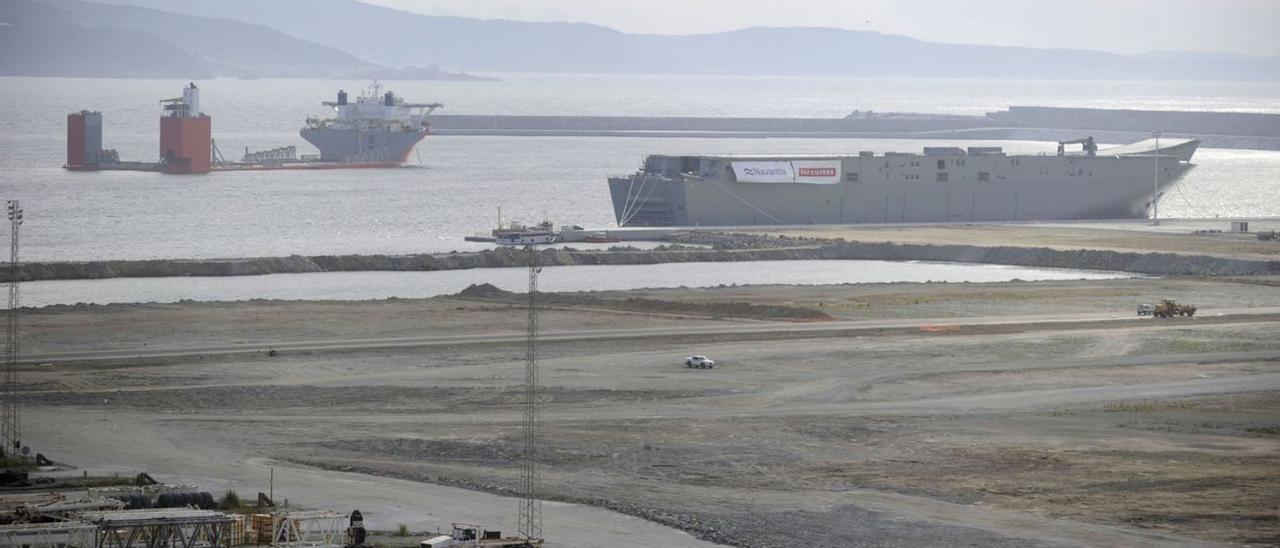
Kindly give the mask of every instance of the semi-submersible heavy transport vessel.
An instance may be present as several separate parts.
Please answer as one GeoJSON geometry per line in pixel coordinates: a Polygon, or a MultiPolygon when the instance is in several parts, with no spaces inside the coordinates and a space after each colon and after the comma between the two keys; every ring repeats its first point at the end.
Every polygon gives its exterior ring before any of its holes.
{"type": "Polygon", "coordinates": [[[962,222],[1145,218],[1155,199],[1193,167],[1189,162],[1200,142],[1192,139],[1148,140],[1100,151],[1092,138],[1059,143],[1057,155],[1009,155],[999,147],[925,147],[923,154],[866,152],[847,156],[647,156],[639,173],[608,179],[618,226],[707,226],[928,222],[962,222]],[[1083,152],[1066,152],[1065,145],[1083,144],[1083,152]]]}
{"type": "Polygon", "coordinates": [[[225,160],[212,136],[212,118],[201,111],[199,89],[192,82],[183,91],[182,97],[162,100],[163,112],[160,121],[160,161],[122,161],[115,150],[102,148],[102,113],[85,110],[67,115],[67,169],[78,171],[123,170],[186,174],[216,171],[369,168],[400,166],[406,162],[417,144],[430,133],[429,114],[444,105],[409,103],[389,91],[382,95],[376,82],[369,92],[349,102],[345,91],[339,90],[336,102],[321,102],[335,113],[332,118],[309,117],[299,134],[319,150],[319,155],[298,155],[295,145],[253,152],[247,149],[239,162],[225,160]]]}

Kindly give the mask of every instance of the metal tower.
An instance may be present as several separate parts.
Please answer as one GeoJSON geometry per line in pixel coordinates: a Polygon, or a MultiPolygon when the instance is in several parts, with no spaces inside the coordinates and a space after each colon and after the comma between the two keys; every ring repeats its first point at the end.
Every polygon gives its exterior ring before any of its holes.
{"type": "Polygon", "coordinates": [[[23,212],[18,201],[10,199],[7,203],[8,217],[11,223],[11,252],[7,318],[7,343],[5,349],[5,359],[3,385],[0,389],[3,409],[0,416],[0,454],[18,456],[21,448],[21,424],[18,397],[17,369],[18,347],[19,267],[19,228],[23,220],[23,212]]]}
{"type": "Polygon", "coordinates": [[[537,323],[537,280],[539,272],[537,246],[529,245],[525,249],[528,255],[528,308],[524,397],[523,446],[523,458],[521,478],[521,498],[518,529],[519,535],[531,543],[542,541],[542,504],[538,497],[540,474],[537,451],[539,414],[538,404],[537,323]]]}

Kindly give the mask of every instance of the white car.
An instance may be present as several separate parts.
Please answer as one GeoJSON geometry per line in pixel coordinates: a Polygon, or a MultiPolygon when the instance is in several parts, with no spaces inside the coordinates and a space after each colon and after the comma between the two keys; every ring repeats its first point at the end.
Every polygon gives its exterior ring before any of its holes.
{"type": "Polygon", "coordinates": [[[714,361],[703,355],[696,355],[685,358],[685,366],[691,368],[713,368],[715,363],[714,361]]]}

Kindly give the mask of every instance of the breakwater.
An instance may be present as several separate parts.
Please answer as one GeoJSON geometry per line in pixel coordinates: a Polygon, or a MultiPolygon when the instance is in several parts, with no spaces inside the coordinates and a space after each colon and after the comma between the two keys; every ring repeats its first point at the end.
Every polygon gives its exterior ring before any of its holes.
{"type": "Polygon", "coordinates": [[[512,115],[433,115],[432,131],[444,135],[746,138],[904,138],[1057,141],[1089,134],[1104,142],[1132,142],[1149,137],[1152,130],[1161,130],[1167,137],[1198,138],[1209,148],[1280,150],[1280,115],[1256,113],[1153,111],[1014,106],[1005,111],[992,112],[982,116],[856,112],[844,118],[756,118],[512,115]]]}
{"type": "MultiPolygon", "coordinates": [[[[989,247],[966,245],[872,243],[705,234],[681,234],[672,237],[676,242],[711,244],[712,248],[673,245],[647,250],[619,247],[608,250],[545,249],[539,252],[539,263],[546,266],[591,265],[635,265],[690,262],[731,262],[793,260],[865,260],[976,263],[1031,267],[1115,271],[1161,276],[1219,276],[1280,275],[1280,261],[1255,260],[1199,255],[1122,252],[1106,250],[1062,250],[1039,247],[989,247]]],[[[377,271],[433,271],[526,266],[527,255],[516,249],[501,248],[479,252],[388,256],[384,255],[306,256],[211,260],[158,260],[27,263],[19,268],[24,281],[189,276],[243,276],[288,273],[377,271]]]]}

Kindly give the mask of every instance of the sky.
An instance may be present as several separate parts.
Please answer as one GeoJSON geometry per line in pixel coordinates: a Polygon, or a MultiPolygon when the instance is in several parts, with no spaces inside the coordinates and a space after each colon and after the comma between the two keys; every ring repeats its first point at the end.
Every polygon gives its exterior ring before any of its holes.
{"type": "Polygon", "coordinates": [[[531,21],[560,21],[592,23],[631,33],[692,34],[726,31],[755,26],[824,26],[902,35],[935,42],[1102,50],[1125,54],[1161,51],[1221,52],[1268,56],[1280,55],[1280,0],[785,0],[509,0],[360,0],[367,3],[426,14],[531,21]]]}

